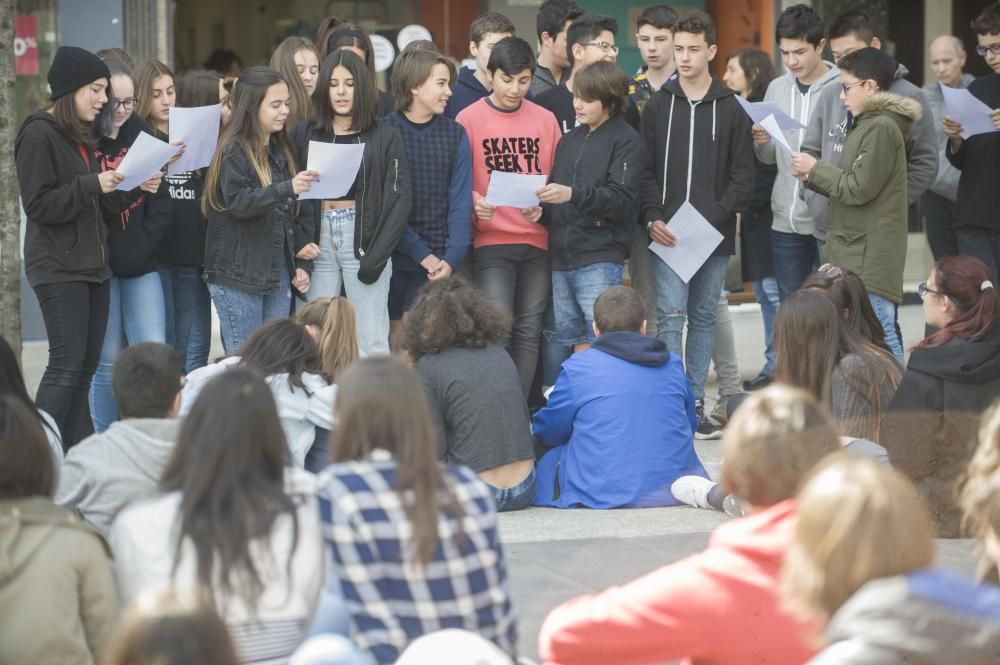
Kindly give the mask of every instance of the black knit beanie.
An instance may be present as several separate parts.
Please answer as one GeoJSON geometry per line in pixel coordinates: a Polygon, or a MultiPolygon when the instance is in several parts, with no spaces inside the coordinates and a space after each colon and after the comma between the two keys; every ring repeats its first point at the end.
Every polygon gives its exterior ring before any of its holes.
{"type": "Polygon", "coordinates": [[[100,78],[110,78],[110,72],[106,64],[94,54],[82,48],[71,46],[60,46],[57,50],[52,64],[48,72],[47,78],[51,89],[51,100],[53,101],[82,87],[100,78]]]}

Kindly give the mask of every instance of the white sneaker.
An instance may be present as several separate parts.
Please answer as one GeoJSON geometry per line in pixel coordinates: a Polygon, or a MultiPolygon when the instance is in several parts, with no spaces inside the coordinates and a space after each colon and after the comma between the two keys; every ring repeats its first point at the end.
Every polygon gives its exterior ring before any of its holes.
{"type": "Polygon", "coordinates": [[[709,509],[713,509],[708,500],[709,493],[716,483],[708,479],[698,476],[689,475],[680,477],[671,484],[671,492],[675,499],[685,504],[695,507],[709,509]]]}

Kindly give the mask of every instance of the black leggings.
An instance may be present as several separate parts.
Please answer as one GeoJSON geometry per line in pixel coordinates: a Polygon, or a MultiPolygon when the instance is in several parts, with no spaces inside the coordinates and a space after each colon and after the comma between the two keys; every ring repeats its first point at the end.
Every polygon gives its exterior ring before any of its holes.
{"type": "Polygon", "coordinates": [[[88,403],[89,388],[99,360],[107,323],[109,307],[109,281],[100,283],[80,282],[69,282],[41,285],[34,288],[41,308],[49,344],[49,359],[36,396],[36,405],[51,415],[60,428],[64,449],[68,449],[93,432],[88,403]]]}

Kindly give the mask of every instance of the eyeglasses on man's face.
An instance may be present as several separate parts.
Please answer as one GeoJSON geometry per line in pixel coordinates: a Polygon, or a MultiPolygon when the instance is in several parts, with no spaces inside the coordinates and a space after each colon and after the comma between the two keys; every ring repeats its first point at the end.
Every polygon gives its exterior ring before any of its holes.
{"type": "Polygon", "coordinates": [[[995,56],[1000,56],[1000,42],[999,42],[988,45],[979,45],[975,47],[975,51],[979,56],[984,57],[989,53],[995,56]]]}
{"type": "Polygon", "coordinates": [[[594,41],[586,43],[586,46],[594,46],[600,48],[602,52],[606,54],[611,53],[617,55],[619,52],[619,47],[615,45],[608,42],[602,41],[594,41]]]}
{"type": "Polygon", "coordinates": [[[121,100],[115,100],[115,110],[123,109],[129,111],[133,111],[134,107],[137,102],[136,98],[132,97],[121,100]]]}

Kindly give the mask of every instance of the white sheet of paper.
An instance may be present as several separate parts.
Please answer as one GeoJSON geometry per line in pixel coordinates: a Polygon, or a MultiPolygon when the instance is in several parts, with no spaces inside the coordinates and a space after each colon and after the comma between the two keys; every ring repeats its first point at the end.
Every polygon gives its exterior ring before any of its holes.
{"type": "Polygon", "coordinates": [[[176,152],[177,148],[152,136],[145,132],[141,132],[135,140],[122,160],[116,170],[125,176],[115,189],[123,191],[130,191],[155,175],[176,152]]]}
{"type": "Polygon", "coordinates": [[[966,89],[957,89],[942,85],[940,86],[946,106],[947,114],[962,125],[964,130],[961,136],[966,139],[974,135],[999,131],[993,123],[990,115],[991,109],[966,89]]]}
{"type": "Polygon", "coordinates": [[[791,154],[792,150],[774,115],[769,115],[760,121],[760,126],[767,131],[774,141],[784,149],[787,153],[791,154]]]}
{"type": "Polygon", "coordinates": [[[669,247],[653,241],[648,247],[675,272],[687,284],[693,276],[723,240],[723,235],[688,202],[684,202],[668,223],[668,229],[678,237],[677,246],[669,247]]]}
{"type": "Polygon", "coordinates": [[[300,194],[298,199],[335,199],[343,196],[349,191],[357,176],[361,164],[365,146],[363,143],[339,144],[309,141],[306,169],[318,172],[321,179],[312,183],[309,191],[300,194]]]}
{"type": "Polygon", "coordinates": [[[775,103],[770,101],[752,102],[747,101],[741,95],[735,95],[738,102],[754,123],[759,125],[763,119],[772,114],[777,121],[779,127],[783,130],[797,130],[806,128],[807,127],[786,113],[775,103]]]}
{"type": "Polygon", "coordinates": [[[179,140],[185,144],[185,151],[182,157],[168,165],[168,175],[187,172],[209,166],[218,142],[222,108],[221,104],[208,106],[187,108],[173,107],[169,108],[169,142],[173,142],[179,140]]]}
{"type": "Polygon", "coordinates": [[[536,191],[546,185],[547,175],[541,174],[523,174],[503,172],[494,170],[491,174],[489,185],[485,197],[488,202],[499,207],[504,206],[521,209],[528,208],[538,205],[539,201],[536,191]]]}

